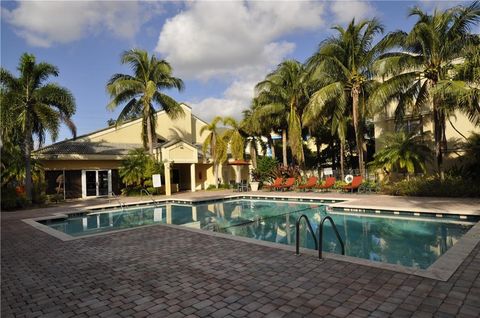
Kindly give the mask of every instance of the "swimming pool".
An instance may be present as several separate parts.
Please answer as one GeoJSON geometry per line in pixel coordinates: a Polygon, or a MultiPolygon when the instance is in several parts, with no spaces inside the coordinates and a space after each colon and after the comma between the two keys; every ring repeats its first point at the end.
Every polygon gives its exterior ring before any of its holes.
{"type": "MultiPolygon", "coordinates": [[[[47,226],[63,233],[76,237],[123,229],[156,224],[171,224],[218,232],[282,244],[295,245],[295,222],[300,215],[305,214],[310,220],[316,233],[321,218],[328,215],[332,217],[345,243],[345,255],[388,263],[423,269],[427,268],[452,246],[475,224],[475,220],[440,218],[433,216],[416,216],[412,213],[352,213],[328,210],[325,203],[317,202],[281,201],[242,199],[229,199],[221,201],[191,204],[165,203],[154,206],[139,206],[122,209],[101,210],[73,215],[67,217],[38,221],[47,226]]],[[[323,250],[332,253],[340,253],[340,246],[330,225],[326,222],[323,250]]],[[[300,232],[301,246],[314,249],[314,240],[303,225],[300,232]]]]}

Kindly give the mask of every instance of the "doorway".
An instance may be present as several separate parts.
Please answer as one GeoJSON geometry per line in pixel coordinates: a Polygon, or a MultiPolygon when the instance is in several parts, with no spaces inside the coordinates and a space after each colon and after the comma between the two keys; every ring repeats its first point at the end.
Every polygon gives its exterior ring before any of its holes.
{"type": "Polygon", "coordinates": [[[111,174],[111,170],[82,170],[82,197],[90,197],[107,196],[112,190],[111,174]]]}

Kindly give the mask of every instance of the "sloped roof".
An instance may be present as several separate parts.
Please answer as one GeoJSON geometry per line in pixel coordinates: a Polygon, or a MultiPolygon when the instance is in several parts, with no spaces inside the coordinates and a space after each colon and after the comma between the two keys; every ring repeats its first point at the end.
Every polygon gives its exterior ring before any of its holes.
{"type": "Polygon", "coordinates": [[[57,143],[44,147],[34,152],[34,154],[48,155],[67,154],[72,154],[87,155],[91,154],[100,155],[127,155],[129,151],[134,149],[144,147],[140,144],[111,143],[105,142],[75,141],[70,140],[65,141],[57,143]]]}

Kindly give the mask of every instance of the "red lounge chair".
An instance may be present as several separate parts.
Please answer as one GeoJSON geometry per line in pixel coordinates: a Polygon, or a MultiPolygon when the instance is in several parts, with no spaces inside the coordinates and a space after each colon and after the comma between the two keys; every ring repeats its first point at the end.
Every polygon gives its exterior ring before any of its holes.
{"type": "Polygon", "coordinates": [[[277,190],[283,190],[281,191],[287,190],[293,187],[295,183],[295,178],[288,178],[283,185],[280,186],[275,188],[277,190]]]}
{"type": "Polygon", "coordinates": [[[283,179],[281,178],[276,178],[272,184],[268,184],[264,185],[265,189],[267,189],[271,191],[271,190],[281,186],[282,184],[283,179]]]}
{"type": "Polygon", "coordinates": [[[316,186],[316,189],[325,190],[327,190],[331,188],[335,185],[336,180],[335,177],[327,177],[324,184],[323,184],[316,186]]]}
{"type": "Polygon", "coordinates": [[[317,177],[313,176],[314,177],[310,177],[305,184],[302,184],[297,187],[298,190],[303,190],[312,189],[316,186],[318,179],[317,177]]]}
{"type": "Polygon", "coordinates": [[[354,176],[352,181],[351,184],[343,186],[342,189],[344,191],[349,191],[353,192],[354,190],[358,190],[358,189],[362,183],[363,179],[362,180],[362,176],[354,176]]]}

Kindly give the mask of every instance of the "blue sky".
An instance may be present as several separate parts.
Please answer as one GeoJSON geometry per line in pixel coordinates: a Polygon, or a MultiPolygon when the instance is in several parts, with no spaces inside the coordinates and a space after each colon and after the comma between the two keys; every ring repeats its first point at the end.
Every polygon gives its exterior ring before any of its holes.
{"type": "MultiPolygon", "coordinates": [[[[170,62],[176,75],[184,80],[187,88],[182,92],[170,91],[171,96],[190,105],[197,116],[208,121],[216,115],[229,115],[240,118],[242,109],[247,108],[253,95],[253,86],[284,59],[293,58],[303,61],[313,53],[320,42],[332,33],[330,27],[335,24],[344,25],[354,17],[358,19],[377,16],[385,26],[386,32],[398,29],[409,30],[415,19],[407,17],[408,9],[416,4],[430,11],[436,6],[443,8],[459,4],[451,1],[421,1],[302,1],[276,2],[272,1],[250,2],[211,2],[97,1],[1,1],[1,65],[15,74],[20,55],[24,52],[34,53],[38,61],[46,61],[59,67],[60,75],[54,81],[70,89],[76,98],[77,111],[73,118],[80,135],[105,127],[108,118],[116,118],[120,109],[112,113],[106,109],[109,99],[105,91],[105,84],[114,73],[128,73],[128,69],[119,63],[121,52],[135,47],[144,49],[170,62]]],[[[72,137],[68,131],[62,127],[59,140],[72,137]]]]}

